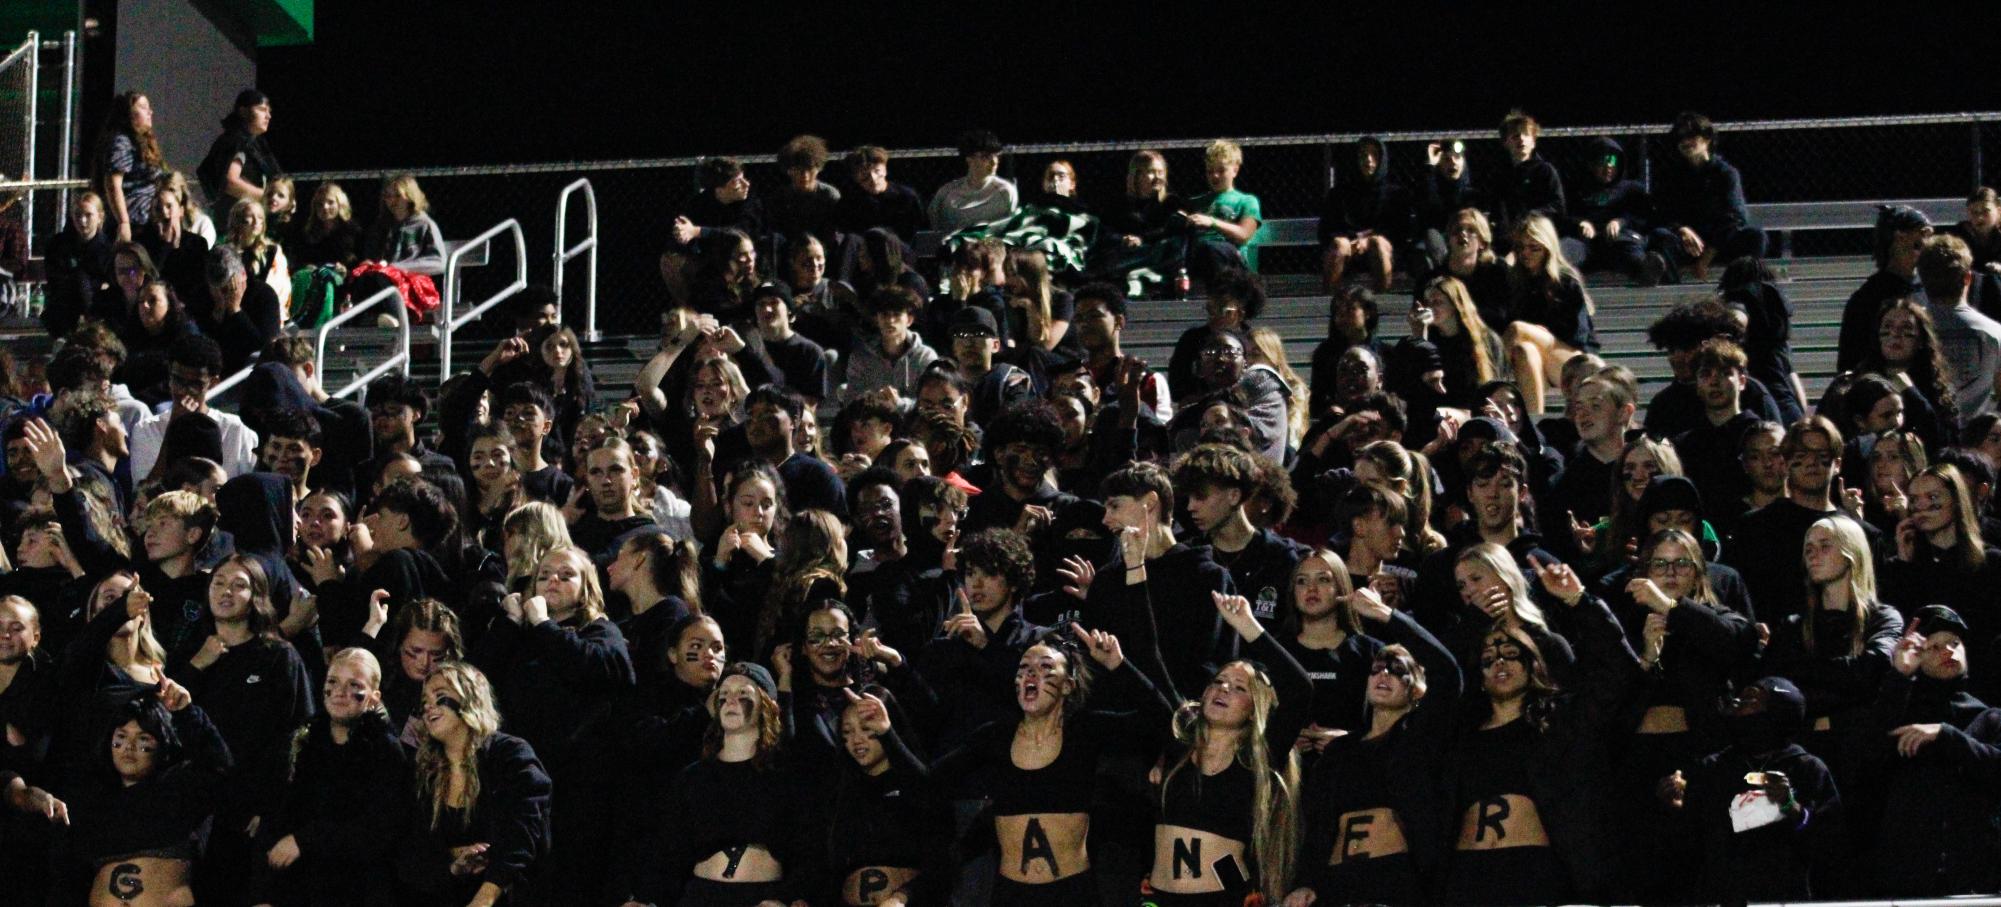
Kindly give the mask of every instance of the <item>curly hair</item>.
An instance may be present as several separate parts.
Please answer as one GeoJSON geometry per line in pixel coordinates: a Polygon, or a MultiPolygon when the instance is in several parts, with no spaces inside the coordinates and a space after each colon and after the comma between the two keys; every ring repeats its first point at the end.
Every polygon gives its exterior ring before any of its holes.
{"type": "Polygon", "coordinates": [[[1000,577],[1017,596],[1025,594],[1032,588],[1036,577],[1034,557],[1026,538],[1011,529],[998,528],[983,530],[968,536],[960,545],[958,563],[961,570],[978,569],[987,574],[1000,577]]]}

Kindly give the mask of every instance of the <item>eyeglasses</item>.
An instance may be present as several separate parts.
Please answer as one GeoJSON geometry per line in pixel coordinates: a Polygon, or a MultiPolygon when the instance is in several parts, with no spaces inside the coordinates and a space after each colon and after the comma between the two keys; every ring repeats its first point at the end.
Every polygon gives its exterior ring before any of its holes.
{"type": "Polygon", "coordinates": [[[1517,650],[1510,650],[1486,653],[1482,654],[1479,664],[1483,671],[1490,669],[1504,661],[1520,664],[1525,664],[1526,660],[1523,654],[1517,650]]]}
{"type": "Polygon", "coordinates": [[[1374,676],[1387,673],[1391,676],[1401,680],[1409,680],[1411,673],[1410,668],[1401,662],[1379,661],[1373,664],[1370,671],[1370,676],[1374,676]]]}
{"type": "Polygon", "coordinates": [[[1241,359],[1245,356],[1241,350],[1231,349],[1217,349],[1205,350],[1201,352],[1201,358],[1211,360],[1228,360],[1241,359]]]}
{"type": "Polygon", "coordinates": [[[811,632],[805,635],[805,642],[810,646],[817,647],[835,644],[844,645],[850,641],[850,634],[844,630],[822,632],[811,632]]]}
{"type": "Polygon", "coordinates": [[[1685,557],[1673,559],[1657,558],[1649,560],[1648,565],[1650,572],[1663,573],[1671,572],[1678,573],[1690,573],[1694,571],[1696,564],[1692,559],[1685,557]]]}

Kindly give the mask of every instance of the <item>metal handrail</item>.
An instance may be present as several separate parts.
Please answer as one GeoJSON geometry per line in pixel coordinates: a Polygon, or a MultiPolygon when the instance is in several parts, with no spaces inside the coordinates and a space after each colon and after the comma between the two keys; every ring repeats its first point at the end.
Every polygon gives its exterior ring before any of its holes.
{"type": "Polygon", "coordinates": [[[552,289],[558,301],[559,312],[562,306],[566,264],[579,255],[588,252],[588,267],[586,273],[586,328],[584,339],[594,342],[602,338],[596,326],[599,220],[593,187],[587,178],[579,178],[564,188],[559,196],[556,214],[552,289]],[[588,236],[574,246],[566,247],[568,205],[572,195],[580,188],[583,192],[586,208],[588,236]]]}
{"type": "Polygon", "coordinates": [[[438,326],[440,350],[440,383],[452,377],[452,338],[458,329],[528,286],[525,238],[519,221],[510,217],[470,240],[455,245],[447,256],[445,271],[446,284],[443,295],[443,317],[438,326]],[[461,264],[469,252],[491,245],[493,239],[503,233],[511,233],[515,249],[515,278],[508,286],[461,314],[457,314],[461,290],[460,273],[461,264]]]}
{"type": "Polygon", "coordinates": [[[324,380],[327,340],[333,330],[386,300],[395,300],[399,339],[399,352],[371,370],[355,378],[351,383],[332,393],[333,397],[344,398],[380,376],[400,366],[406,376],[411,358],[410,324],[407,312],[403,311],[404,301],[400,292],[395,286],[388,286],[325,322],[315,330],[315,374],[324,380]]]}
{"type": "Polygon", "coordinates": [[[250,364],[229,376],[207,391],[204,398],[205,402],[214,400],[227,391],[244,382],[255,370],[260,363],[254,359],[250,364]]]}
{"type": "MultiPolygon", "coordinates": [[[[27,61],[28,69],[27,105],[24,143],[23,176],[32,179],[36,173],[36,154],[38,126],[39,90],[39,32],[31,31],[26,34],[26,47],[35,48],[35,54],[27,61]]],[[[30,191],[22,215],[22,226],[26,236],[32,238],[37,236],[36,228],[35,195],[30,191]]]]}
{"type": "MultiPolygon", "coordinates": [[[[292,174],[300,181],[380,178],[407,172],[419,177],[440,177],[637,170],[695,166],[705,158],[701,155],[660,158],[546,162],[432,167],[312,171],[292,174]]],[[[1914,115],[1726,121],[1713,124],[1720,132],[1768,130],[1969,124],[2001,122],[2001,112],[1985,111],[1914,115]]],[[[1244,148],[1352,142],[1370,134],[1387,142],[1494,137],[1492,125],[1477,128],[1390,132],[1354,132],[1243,137],[1235,140],[1244,148]]],[[[1171,139],[1030,143],[1010,145],[1009,154],[1078,153],[1148,149],[1199,149],[1211,139],[1171,139]]],[[[1539,133],[1545,137],[1652,134],[1667,132],[1670,123],[1548,126],[1539,133]]],[[[960,154],[954,147],[930,147],[891,150],[895,158],[953,158],[960,154]]],[[[774,153],[732,155],[743,164],[766,164],[776,162],[774,153]]]]}

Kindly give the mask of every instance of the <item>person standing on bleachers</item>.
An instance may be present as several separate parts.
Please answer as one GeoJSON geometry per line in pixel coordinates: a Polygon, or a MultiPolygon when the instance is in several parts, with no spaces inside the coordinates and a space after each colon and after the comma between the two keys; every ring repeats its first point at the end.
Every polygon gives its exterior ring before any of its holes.
{"type": "Polygon", "coordinates": [[[1961,424],[1995,408],[1996,374],[2001,368],[2001,324],[1975,310],[1967,299],[1973,280],[1973,258],[1965,242],[1954,236],[1939,236],[1926,240],[1916,262],[1917,275],[1923,285],[1941,346],[1955,378],[1954,394],[1961,424]]]}
{"type": "Polygon", "coordinates": [[[1916,276],[1916,267],[1921,248],[1934,233],[1933,224],[1923,212],[1905,205],[1883,205],[1878,207],[1873,239],[1873,255],[1877,270],[1850,296],[1843,309],[1837,344],[1837,371],[1852,371],[1876,344],[1874,337],[1883,305],[1893,300],[1910,296],[1922,297],[1923,289],[1916,276]]]}
{"type": "MultiPolygon", "coordinates": [[[[1745,335],[1744,328],[1723,303],[1710,299],[1676,305],[1647,329],[1647,342],[1666,354],[1673,376],[1672,382],[1656,394],[1648,404],[1644,425],[1647,434],[1658,439],[1666,439],[1705,424],[1704,406],[1696,390],[1695,356],[1704,343],[1714,338],[1726,339],[1742,347],[1745,335]]],[[[1781,422],[1780,414],[1771,392],[1756,377],[1747,377],[1740,397],[1743,410],[1757,414],[1764,421],[1781,422]]]]}
{"type": "Polygon", "coordinates": [[[1449,238],[1459,211],[1481,207],[1485,202],[1473,185],[1466,159],[1464,142],[1454,140],[1429,143],[1426,149],[1430,167],[1424,179],[1412,191],[1415,219],[1414,238],[1426,271],[1435,271],[1443,265],[1449,252],[1449,238]]]}
{"type": "Polygon", "coordinates": [[[1712,122],[1701,113],[1685,112],[1678,116],[1668,136],[1680,153],[1680,162],[1666,161],[1661,168],[1653,199],[1656,219],[1649,237],[1644,276],[1649,284],[1681,282],[1685,268],[1699,281],[1707,278],[1708,269],[1714,261],[1729,261],[1745,255],[1762,256],[1765,236],[1752,221],[1743,190],[1741,173],[1713,152],[1716,136],[1712,122]]]}

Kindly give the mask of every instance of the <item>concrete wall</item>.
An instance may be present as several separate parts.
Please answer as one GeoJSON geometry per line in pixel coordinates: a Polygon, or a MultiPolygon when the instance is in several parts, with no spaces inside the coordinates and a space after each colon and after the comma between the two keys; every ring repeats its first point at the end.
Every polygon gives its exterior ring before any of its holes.
{"type": "MultiPolygon", "coordinates": [[[[248,27],[219,4],[202,0],[120,0],[117,5],[114,91],[139,90],[147,94],[153,107],[155,130],[168,166],[188,173],[193,183],[193,172],[220,131],[220,120],[228,113],[238,91],[256,85],[255,38],[248,27]]],[[[82,133],[89,142],[102,124],[84,123],[82,133]]]]}

